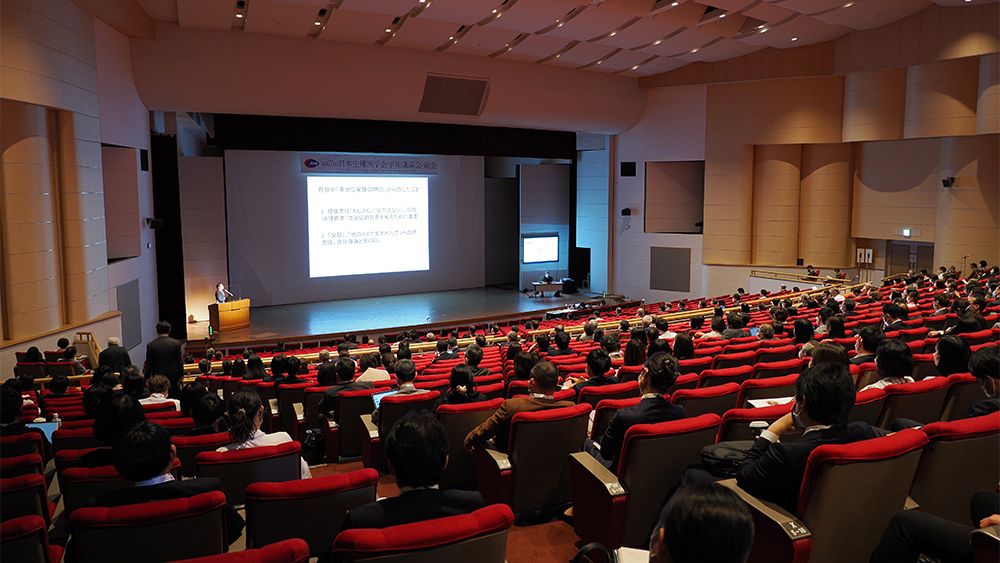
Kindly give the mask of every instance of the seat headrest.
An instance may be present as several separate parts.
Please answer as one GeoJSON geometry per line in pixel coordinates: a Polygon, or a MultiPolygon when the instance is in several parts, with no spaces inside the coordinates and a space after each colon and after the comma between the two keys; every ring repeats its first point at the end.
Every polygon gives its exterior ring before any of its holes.
{"type": "Polygon", "coordinates": [[[70,525],[75,528],[86,527],[121,527],[151,524],[173,520],[197,514],[202,514],[223,507],[226,502],[226,495],[221,491],[212,491],[193,496],[189,498],[175,499],[114,507],[89,507],[76,509],[70,516],[70,525]]]}
{"type": "Polygon", "coordinates": [[[949,441],[982,437],[1000,433],[1000,415],[994,413],[992,414],[948,422],[933,422],[922,427],[921,431],[931,440],[949,441]]]}
{"type": "Polygon", "coordinates": [[[509,528],[513,523],[514,517],[510,507],[504,504],[494,504],[467,514],[448,517],[379,529],[351,529],[338,534],[333,545],[333,551],[366,554],[430,549],[501,531],[509,528]]]}
{"type": "Polygon", "coordinates": [[[502,403],[504,399],[498,398],[492,400],[461,404],[444,404],[439,406],[436,411],[437,415],[446,414],[458,414],[478,412],[497,409],[502,403]]]}
{"type": "Polygon", "coordinates": [[[367,468],[347,473],[281,482],[256,482],[246,488],[246,498],[256,500],[288,500],[308,498],[377,485],[379,474],[375,469],[367,468]]]}
{"type": "Polygon", "coordinates": [[[301,452],[301,444],[295,441],[291,441],[271,446],[261,446],[222,452],[201,452],[196,455],[196,462],[200,464],[233,463],[262,460],[295,454],[301,452]]]}

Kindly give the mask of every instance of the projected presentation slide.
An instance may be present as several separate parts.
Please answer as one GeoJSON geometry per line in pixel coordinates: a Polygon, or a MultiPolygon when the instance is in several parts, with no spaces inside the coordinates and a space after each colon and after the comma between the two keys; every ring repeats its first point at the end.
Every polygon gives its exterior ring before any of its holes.
{"type": "Polygon", "coordinates": [[[428,204],[428,178],[418,176],[331,176],[311,176],[307,178],[308,202],[308,241],[310,278],[398,272],[424,271],[429,269],[428,204]]]}
{"type": "Polygon", "coordinates": [[[524,256],[523,263],[555,262],[559,260],[559,236],[544,236],[542,237],[523,237],[523,244],[524,256]]]}

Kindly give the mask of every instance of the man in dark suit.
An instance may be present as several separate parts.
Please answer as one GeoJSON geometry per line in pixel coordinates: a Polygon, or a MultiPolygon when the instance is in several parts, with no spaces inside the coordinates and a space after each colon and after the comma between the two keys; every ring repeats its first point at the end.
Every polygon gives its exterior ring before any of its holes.
{"type": "Polygon", "coordinates": [[[625,434],[635,424],[652,424],[684,418],[684,408],[671,403],[662,396],[675,382],[679,374],[677,359],[665,352],[658,352],[648,360],[638,379],[642,399],[637,405],[620,409],[616,412],[603,436],[598,440],[585,440],[583,449],[612,471],[616,472],[625,434]]]}
{"type": "Polygon", "coordinates": [[[449,349],[449,343],[447,339],[439,339],[436,344],[437,355],[432,363],[449,360],[458,359],[459,357],[457,353],[449,349]]]}
{"type": "MultiPolygon", "coordinates": [[[[317,374],[317,379],[320,386],[329,386],[324,392],[324,396],[319,405],[320,412],[329,416],[335,412],[338,404],[337,397],[341,392],[368,389],[373,389],[373,383],[369,381],[354,382],[355,364],[349,359],[341,358],[334,363],[328,362],[321,365],[317,374]]],[[[310,421],[311,425],[316,421],[310,421]]]]}
{"type": "MultiPolygon", "coordinates": [[[[112,453],[115,468],[125,479],[136,482],[135,487],[108,492],[88,500],[88,506],[99,507],[113,507],[166,500],[187,498],[210,491],[222,491],[220,479],[214,478],[200,478],[176,481],[170,473],[176,454],[176,449],[171,443],[169,434],[164,427],[145,420],[124,432],[113,442],[112,453]]],[[[227,500],[225,511],[228,542],[232,545],[242,534],[245,521],[227,500]]]]}
{"type": "Polygon", "coordinates": [[[555,334],[553,338],[557,348],[554,351],[550,346],[547,355],[550,359],[552,357],[578,355],[576,351],[570,349],[571,336],[563,330],[559,330],[555,334]]]}
{"type": "Polygon", "coordinates": [[[564,383],[564,388],[572,388],[578,399],[582,388],[590,386],[602,386],[620,383],[618,379],[615,375],[606,375],[611,368],[612,365],[610,357],[603,349],[599,348],[593,350],[588,353],[586,360],[587,365],[586,370],[587,378],[578,380],[570,378],[564,383]]]}
{"type": "Polygon", "coordinates": [[[182,348],[180,342],[170,337],[171,323],[161,320],[156,326],[158,337],[147,345],[146,358],[144,369],[144,376],[147,380],[156,375],[165,375],[170,383],[170,398],[180,399],[180,382],[184,372],[182,356],[182,348]]]}
{"type": "Polygon", "coordinates": [[[851,364],[858,365],[875,361],[875,351],[877,351],[879,345],[885,337],[881,327],[876,325],[867,325],[859,330],[855,346],[857,353],[850,361],[851,364]]]}
{"type": "Polygon", "coordinates": [[[542,361],[535,365],[530,372],[529,389],[529,397],[520,396],[505,400],[492,417],[471,431],[465,438],[464,445],[470,452],[476,444],[481,444],[495,437],[494,444],[500,451],[506,451],[509,441],[509,432],[512,418],[519,412],[531,412],[548,409],[575,406],[572,401],[555,401],[553,396],[558,383],[558,371],[553,363],[542,361]]]}
{"type": "Polygon", "coordinates": [[[847,424],[848,415],[855,402],[856,388],[846,365],[835,362],[821,362],[805,370],[795,382],[796,392],[792,411],[773,423],[753,444],[737,473],[738,484],[744,490],[763,500],[772,501],[794,513],[798,496],[809,455],[817,447],[824,444],[845,444],[877,437],[876,433],[867,423],[859,422],[847,424]],[[779,437],[794,430],[803,430],[802,436],[793,442],[778,442],[779,437]]]}
{"type": "Polygon", "coordinates": [[[216,287],[215,296],[216,303],[220,304],[226,302],[226,292],[224,287],[224,283],[219,282],[216,287]]]}
{"type": "Polygon", "coordinates": [[[119,338],[115,337],[111,337],[108,341],[108,347],[99,353],[99,366],[110,366],[115,373],[122,374],[126,368],[132,364],[128,350],[121,346],[119,338]]]}
{"type": "Polygon", "coordinates": [[[0,436],[13,436],[28,433],[35,433],[39,435],[42,442],[44,455],[46,462],[53,459],[54,452],[53,447],[41,429],[29,427],[19,421],[24,401],[20,392],[11,385],[2,385],[0,389],[0,436]]]}
{"type": "Polygon", "coordinates": [[[444,427],[430,412],[409,412],[394,424],[385,441],[386,453],[389,469],[400,489],[400,496],[387,498],[352,509],[348,513],[341,530],[356,528],[380,528],[469,513],[482,507],[484,502],[481,494],[476,491],[450,490],[443,491],[435,488],[448,462],[448,441],[444,427]]]}
{"type": "Polygon", "coordinates": [[[477,344],[473,344],[467,350],[466,349],[464,363],[470,367],[473,377],[479,377],[489,375],[490,371],[488,368],[480,368],[478,364],[482,361],[483,355],[483,349],[477,344]]]}
{"type": "Polygon", "coordinates": [[[900,320],[903,316],[903,312],[899,305],[892,303],[887,303],[882,306],[882,318],[885,326],[884,331],[887,332],[909,329],[910,327],[900,320]]]}

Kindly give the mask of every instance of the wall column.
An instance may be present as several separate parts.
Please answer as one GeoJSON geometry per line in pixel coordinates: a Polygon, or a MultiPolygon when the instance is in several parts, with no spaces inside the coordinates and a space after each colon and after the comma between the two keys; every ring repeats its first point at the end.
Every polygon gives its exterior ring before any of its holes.
{"type": "Polygon", "coordinates": [[[802,145],[789,144],[785,145],[761,145],[754,147],[753,188],[753,250],[751,263],[772,266],[792,266],[796,264],[799,223],[799,197],[800,169],[803,151],[802,145]]]}
{"type": "Polygon", "coordinates": [[[802,175],[800,193],[798,251],[805,264],[828,267],[844,267],[853,266],[853,244],[851,240],[852,178],[851,168],[853,144],[815,144],[802,146],[802,175]]]}

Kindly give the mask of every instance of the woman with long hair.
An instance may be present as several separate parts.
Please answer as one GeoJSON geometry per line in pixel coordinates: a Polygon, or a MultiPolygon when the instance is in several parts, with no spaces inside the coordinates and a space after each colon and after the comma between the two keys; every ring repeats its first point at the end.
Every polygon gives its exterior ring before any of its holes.
{"type": "Polygon", "coordinates": [[[467,364],[458,364],[452,368],[449,379],[449,390],[435,403],[435,408],[444,404],[449,404],[454,405],[485,401],[490,399],[478,391],[472,370],[467,364]]]}
{"type": "Polygon", "coordinates": [[[939,375],[944,376],[948,376],[957,373],[965,373],[969,372],[969,360],[972,354],[970,346],[965,340],[957,336],[951,335],[944,335],[936,343],[934,355],[934,361],[938,368],[939,375]]]}
{"type": "Polygon", "coordinates": [[[258,354],[251,354],[246,363],[247,374],[243,378],[247,380],[262,380],[269,376],[268,375],[264,367],[262,360],[258,354]]]}
{"type": "Polygon", "coordinates": [[[695,356],[695,350],[691,336],[687,333],[678,333],[674,340],[673,349],[673,354],[678,360],[693,359],[695,356]]]}
{"type": "Polygon", "coordinates": [[[641,366],[645,364],[646,358],[646,351],[643,340],[636,338],[634,338],[629,340],[625,347],[623,354],[623,366],[641,366]]]}
{"type": "MultiPolygon", "coordinates": [[[[264,409],[261,399],[256,392],[244,389],[236,392],[230,397],[227,407],[227,418],[230,428],[229,432],[232,442],[215,450],[220,452],[244,449],[261,446],[270,446],[290,442],[292,438],[285,432],[277,432],[270,434],[266,434],[259,429],[263,421],[264,409]]],[[[300,459],[300,478],[304,479],[312,477],[306,461],[300,459]]]]}

